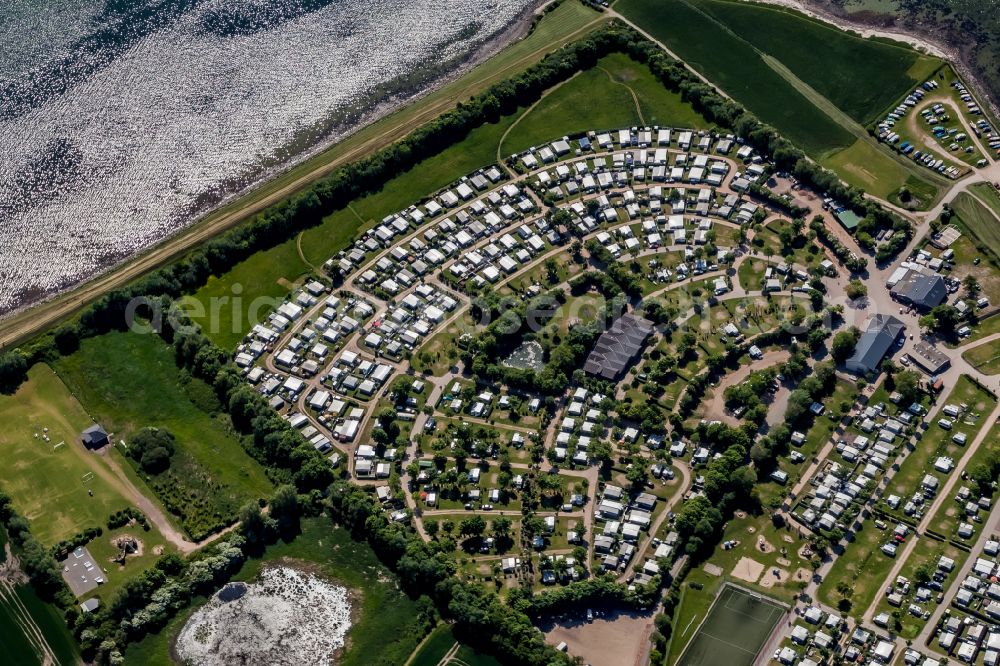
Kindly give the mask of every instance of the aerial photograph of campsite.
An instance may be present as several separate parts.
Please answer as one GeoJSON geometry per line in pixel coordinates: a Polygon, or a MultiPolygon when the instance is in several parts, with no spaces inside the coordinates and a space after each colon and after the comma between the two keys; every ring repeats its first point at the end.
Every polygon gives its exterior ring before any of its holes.
{"type": "Polygon", "coordinates": [[[1000,7],[992,0],[8,0],[0,15],[0,666],[1000,666],[1000,7]]]}

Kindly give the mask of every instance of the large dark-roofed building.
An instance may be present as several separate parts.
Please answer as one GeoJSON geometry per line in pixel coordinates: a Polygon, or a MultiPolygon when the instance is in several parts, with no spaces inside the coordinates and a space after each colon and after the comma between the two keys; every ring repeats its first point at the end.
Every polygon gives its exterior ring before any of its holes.
{"type": "Polygon", "coordinates": [[[83,431],[81,438],[85,446],[89,449],[99,449],[108,443],[109,438],[107,433],[100,425],[96,424],[83,431]]]}
{"type": "Polygon", "coordinates": [[[631,314],[624,314],[612,324],[610,328],[601,335],[586,361],[584,367],[585,372],[609,380],[618,380],[638,356],[653,330],[652,322],[631,314]]]}
{"type": "Polygon", "coordinates": [[[947,289],[944,280],[940,275],[932,274],[924,274],[910,269],[891,289],[891,295],[898,301],[926,310],[933,308],[940,304],[946,299],[947,289]]]}
{"type": "Polygon", "coordinates": [[[875,315],[869,321],[867,329],[861,336],[856,345],[854,353],[845,363],[848,370],[858,374],[866,374],[877,369],[882,360],[900,335],[904,334],[905,326],[899,319],[890,315],[875,315]]]}
{"type": "Polygon", "coordinates": [[[932,345],[921,340],[914,345],[914,353],[910,356],[916,364],[931,375],[936,375],[946,368],[950,365],[950,358],[932,345]]]}

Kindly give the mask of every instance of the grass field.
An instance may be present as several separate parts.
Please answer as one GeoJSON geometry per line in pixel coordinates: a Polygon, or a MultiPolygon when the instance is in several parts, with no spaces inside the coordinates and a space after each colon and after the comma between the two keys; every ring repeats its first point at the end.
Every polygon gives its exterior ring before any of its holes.
{"type": "Polygon", "coordinates": [[[42,636],[55,661],[54,666],[76,666],[80,661],[77,647],[58,611],[40,600],[29,585],[11,586],[5,582],[0,589],[0,663],[21,666],[36,666],[51,665],[52,661],[43,657],[43,651],[34,633],[29,637],[22,627],[27,622],[33,623],[42,636]]]}
{"type": "Polygon", "coordinates": [[[43,543],[52,545],[89,527],[103,526],[109,515],[130,505],[101,458],[85,450],[79,440],[80,432],[93,423],[91,418],[55,373],[46,365],[38,364],[29,371],[28,379],[13,396],[0,396],[0,449],[4,462],[0,469],[0,486],[13,497],[15,506],[31,523],[32,533],[43,543]],[[93,473],[93,480],[85,484],[82,479],[88,473],[93,473]],[[49,443],[42,439],[43,428],[48,428],[49,443]]]}
{"type": "Polygon", "coordinates": [[[620,0],[616,5],[616,10],[642,27],[715,84],[813,156],[818,157],[850,145],[854,140],[852,135],[814,105],[778,73],[768,66],[753,46],[703,10],[702,3],[683,0],[666,3],[656,0],[620,0]]]}
{"type": "Polygon", "coordinates": [[[936,62],[907,49],[877,41],[860,39],[785,10],[722,0],[678,0],[666,3],[655,0],[619,0],[616,9],[660,41],[701,74],[828,168],[835,170],[846,181],[882,198],[889,198],[903,186],[927,193],[919,198],[921,208],[927,208],[938,195],[934,179],[904,159],[895,159],[887,150],[879,149],[867,136],[862,123],[855,118],[877,115],[925,72],[933,71],[936,62]],[[787,40],[787,27],[811,35],[811,39],[787,40]],[[846,57],[825,58],[827,45],[846,57]],[[902,72],[896,84],[887,87],[884,81],[902,72]],[[874,63],[887,70],[873,74],[874,63]],[[815,43],[824,43],[822,51],[813,48],[815,43]]]}
{"type": "MultiPolygon", "coordinates": [[[[348,646],[337,666],[403,666],[423,637],[419,629],[417,604],[400,591],[396,577],[380,563],[374,553],[367,545],[353,541],[347,532],[332,525],[327,518],[321,518],[303,520],[301,533],[292,543],[280,543],[269,548],[263,558],[251,560],[234,576],[234,580],[249,581],[255,578],[263,566],[284,560],[303,563],[311,569],[355,591],[355,621],[347,636],[348,646]]],[[[125,655],[127,664],[144,664],[148,666],[174,666],[170,654],[170,644],[196,606],[205,603],[203,597],[158,633],[130,646],[125,655]]]]}
{"type": "MultiPolygon", "coordinates": [[[[990,209],[978,199],[966,192],[962,192],[953,201],[952,206],[970,233],[978,240],[980,245],[986,246],[993,254],[995,259],[1000,260],[1000,200],[996,201],[994,210],[990,209]]],[[[994,203],[995,192],[988,192],[980,189],[977,194],[990,205],[994,203]]]]}
{"type": "MultiPolygon", "coordinates": [[[[958,432],[966,433],[969,443],[973,441],[979,431],[985,424],[985,419],[994,409],[996,401],[992,396],[963,375],[956,383],[946,398],[946,404],[967,404],[971,412],[979,415],[974,424],[966,424],[966,415],[954,421],[954,430],[945,430],[937,425],[937,420],[943,416],[940,410],[929,418],[931,425],[915,448],[905,459],[887,487],[887,492],[906,497],[917,491],[921,479],[928,473],[936,477],[943,486],[947,476],[936,471],[933,467],[933,461],[939,456],[949,456],[957,461],[964,452],[964,448],[954,443],[951,437],[958,432]]],[[[882,506],[883,509],[889,510],[887,506],[882,506]]]]}
{"type": "Polygon", "coordinates": [[[112,333],[84,341],[79,351],[58,361],[56,370],[89,411],[112,434],[115,443],[148,426],[168,428],[177,438],[177,448],[170,469],[154,477],[140,476],[195,540],[232,521],[239,506],[248,500],[268,496],[272,487],[261,466],[246,454],[224,416],[210,387],[180,371],[174,363],[172,350],[156,336],[131,333],[112,333]]]}
{"type": "Polygon", "coordinates": [[[656,80],[647,66],[636,62],[624,54],[612,54],[601,59],[594,68],[583,72],[554,90],[518,121],[500,148],[502,155],[513,154],[565,135],[595,129],[607,129],[644,124],[699,128],[709,127],[707,121],[676,93],[671,92],[656,80]]]}
{"type": "Polygon", "coordinates": [[[785,8],[725,0],[696,0],[692,3],[707,12],[762,52],[778,59],[800,79],[835,104],[857,122],[864,126],[875,120],[899,98],[927,79],[941,64],[941,60],[923,55],[901,43],[875,39],[865,39],[785,8]]]}
{"type": "Polygon", "coordinates": [[[979,371],[985,374],[990,375],[1000,374],[1000,345],[996,344],[984,344],[963,353],[963,358],[979,371]]]}
{"type": "Polygon", "coordinates": [[[937,186],[914,175],[905,167],[883,152],[869,141],[859,138],[849,147],[830,155],[822,160],[823,165],[835,171],[845,182],[861,188],[873,195],[885,199],[891,199],[904,185],[918,202],[917,208],[927,208],[940,196],[940,190],[937,186]]]}
{"type": "MultiPolygon", "coordinates": [[[[957,538],[957,517],[961,512],[961,506],[955,501],[943,503],[928,527],[943,535],[957,538]]],[[[992,428],[984,438],[963,471],[972,469],[1000,450],[1000,424],[993,424],[992,428]]],[[[979,531],[981,523],[971,522],[975,532],[969,541],[974,542],[979,531]]],[[[988,427],[989,423],[984,423],[982,427],[988,427]]]]}
{"type": "Polygon", "coordinates": [[[725,586],[713,604],[708,614],[677,663],[681,666],[712,666],[725,663],[729,666],[750,666],[771,632],[784,615],[785,609],[777,603],[762,597],[756,597],[736,587],[725,586]]]}

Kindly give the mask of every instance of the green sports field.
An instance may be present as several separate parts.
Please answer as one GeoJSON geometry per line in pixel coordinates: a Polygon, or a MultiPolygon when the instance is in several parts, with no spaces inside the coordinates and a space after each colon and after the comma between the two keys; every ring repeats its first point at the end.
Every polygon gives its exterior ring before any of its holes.
{"type": "Polygon", "coordinates": [[[107,470],[101,457],[86,451],[78,438],[83,429],[92,424],[92,419],[56,374],[46,365],[40,364],[32,368],[26,381],[13,396],[0,396],[0,455],[5,463],[0,468],[0,487],[12,496],[15,508],[29,520],[32,532],[43,544],[52,545],[85,529],[104,525],[109,515],[131,504],[122,493],[114,476],[107,470]]]}
{"type": "Polygon", "coordinates": [[[682,654],[678,664],[682,666],[715,666],[721,664],[728,666],[751,666],[756,656],[774,629],[784,616],[786,609],[776,602],[728,585],[723,588],[697,632],[682,654]]]}

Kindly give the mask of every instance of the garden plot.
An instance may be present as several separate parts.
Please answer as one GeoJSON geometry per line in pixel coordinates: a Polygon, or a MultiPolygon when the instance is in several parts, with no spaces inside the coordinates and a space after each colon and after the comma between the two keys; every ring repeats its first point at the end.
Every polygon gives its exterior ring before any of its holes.
{"type": "Polygon", "coordinates": [[[177,651],[183,663],[194,663],[204,666],[223,666],[231,664],[259,664],[290,665],[321,662],[343,648],[346,634],[351,625],[351,607],[346,588],[326,582],[315,576],[286,566],[263,569],[257,581],[249,584],[234,583],[221,590],[210,602],[195,613],[182,629],[177,640],[177,651]]]}

